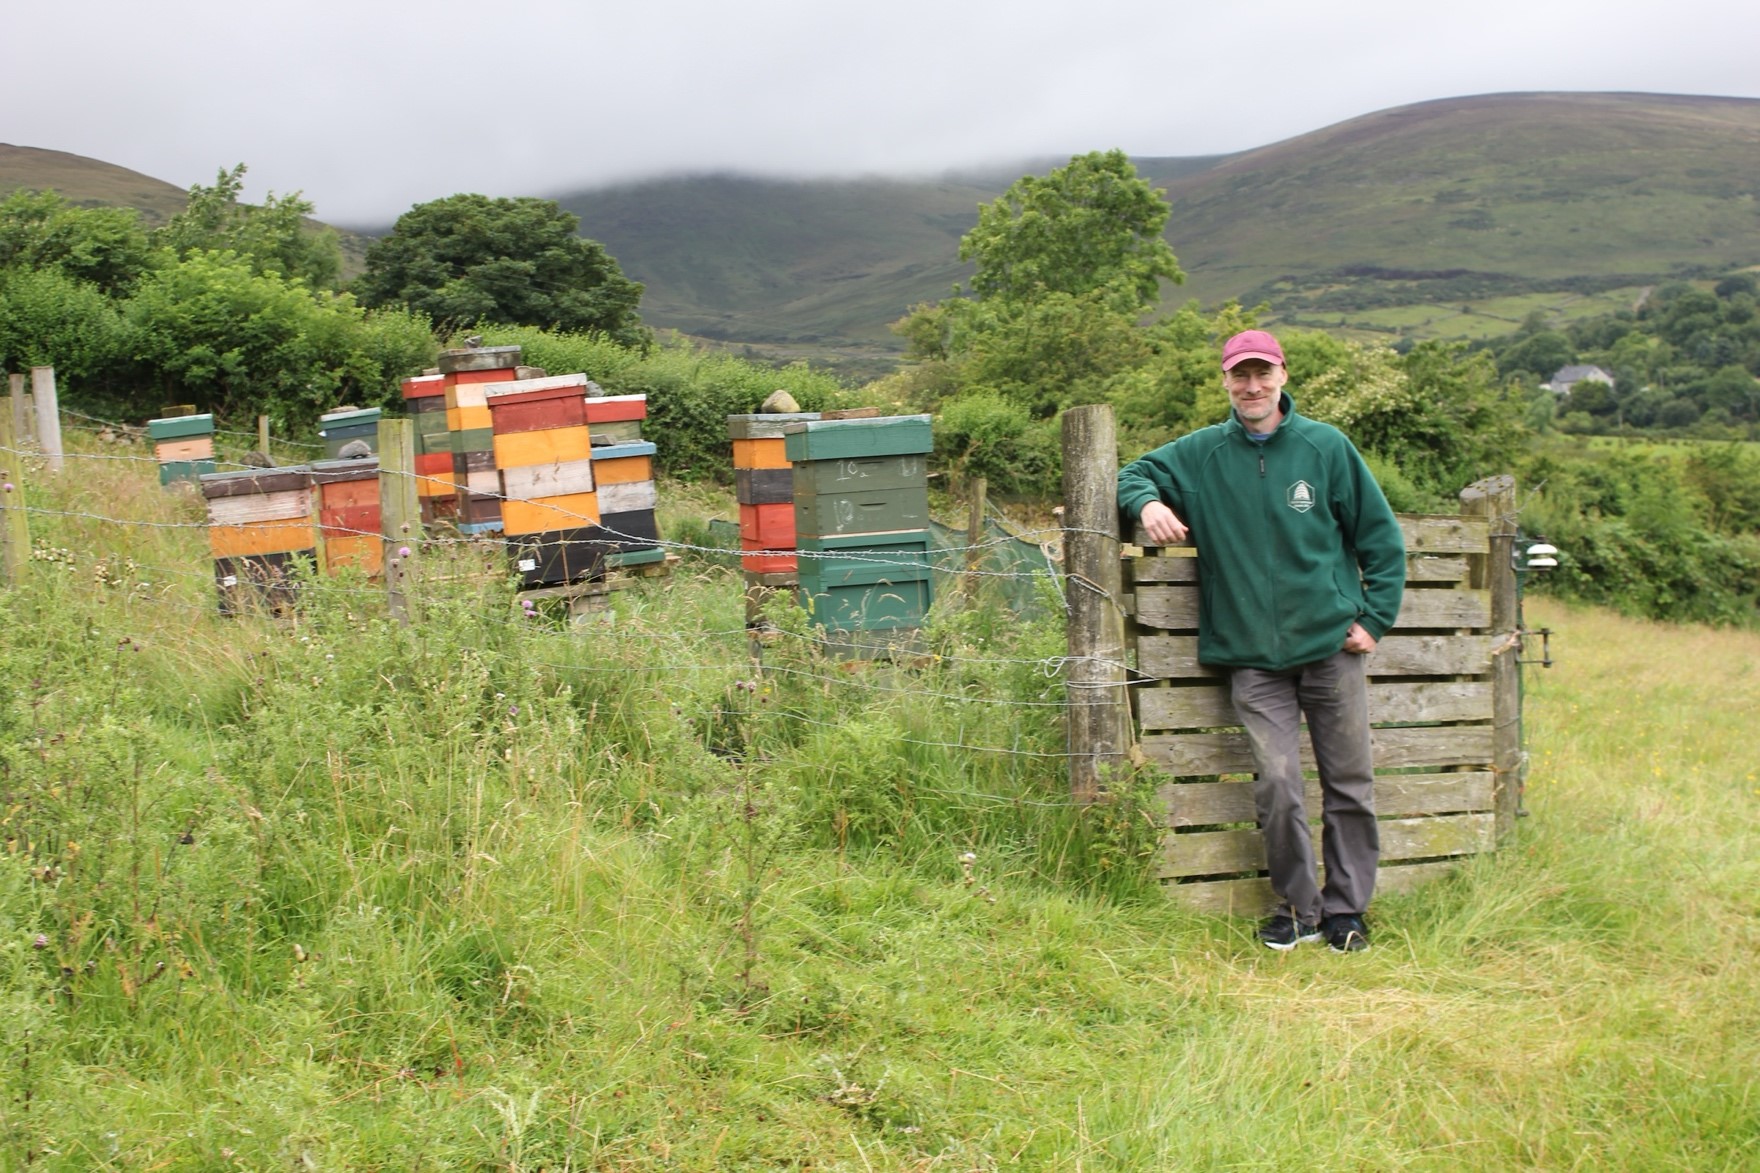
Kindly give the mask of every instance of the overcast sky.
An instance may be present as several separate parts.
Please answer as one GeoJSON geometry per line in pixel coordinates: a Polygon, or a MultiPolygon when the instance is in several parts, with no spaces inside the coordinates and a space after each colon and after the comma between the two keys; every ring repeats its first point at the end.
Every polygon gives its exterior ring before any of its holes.
{"type": "Polygon", "coordinates": [[[1118,147],[1139,156],[1212,154],[1256,147],[1379,109],[1435,98],[1524,90],[1619,90],[1760,97],[1760,3],[1705,0],[1481,0],[1477,3],[1178,0],[621,0],[304,0],[300,3],[253,0],[62,0],[8,5],[0,141],[94,156],[182,186],[211,181],[219,167],[248,163],[247,198],[302,189],[322,219],[351,226],[388,223],[412,204],[465,190],[497,195],[551,195],[622,180],[713,169],[790,176],[924,173],[1118,147]]]}

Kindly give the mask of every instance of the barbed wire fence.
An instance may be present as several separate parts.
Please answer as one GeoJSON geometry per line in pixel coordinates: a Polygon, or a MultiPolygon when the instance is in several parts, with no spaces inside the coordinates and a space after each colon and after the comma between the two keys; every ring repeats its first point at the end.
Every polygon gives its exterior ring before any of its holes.
{"type": "MultiPolygon", "coordinates": [[[[226,624],[215,602],[216,578],[207,551],[208,524],[199,494],[183,483],[159,488],[154,455],[93,450],[132,440],[141,429],[62,408],[72,449],[59,453],[64,471],[51,474],[40,450],[6,430],[0,441],[9,581],[35,569],[93,583],[121,604],[124,616],[158,612],[191,624],[226,624]]],[[[521,663],[565,674],[628,673],[641,650],[664,656],[664,672],[736,680],[755,671],[847,695],[858,712],[865,700],[897,699],[956,716],[936,727],[959,730],[958,712],[1010,709],[1019,717],[1011,744],[991,744],[952,734],[898,737],[909,744],[949,751],[1045,761],[1089,756],[1045,747],[1045,729],[1060,726],[1068,711],[1089,708],[1084,691],[1125,686],[1072,674],[1070,655],[1015,656],[966,639],[937,645],[898,671],[851,671],[828,654],[839,642],[805,622],[766,626],[763,641],[792,651],[752,663],[753,629],[745,623],[654,631],[651,622],[604,662],[523,657],[521,663]],[[1036,696],[994,696],[930,682],[1009,668],[1044,683],[1036,696]]],[[[419,570],[412,581],[428,602],[461,594],[507,604],[483,609],[482,622],[529,625],[531,613],[515,604],[503,541],[439,530],[408,536],[326,525],[325,533],[378,538],[394,543],[419,570]]],[[[1060,567],[1064,528],[1047,528],[936,547],[945,579],[1019,587],[1056,598],[1058,611],[1067,606],[1067,591],[1090,586],[1060,567]],[[1037,564],[982,565],[1023,544],[1039,548],[1037,564]]],[[[752,551],[708,541],[642,537],[605,529],[607,537],[661,547],[697,571],[706,591],[721,591],[731,610],[743,595],[738,558],[752,551]]],[[[384,610],[387,591],[358,574],[326,580],[322,594],[372,615],[384,610]]],[[[628,591],[645,614],[675,592],[656,578],[645,592],[639,582],[628,591]]],[[[619,627],[615,616],[559,640],[616,640],[619,627]]],[[[886,556],[787,550],[793,557],[887,562],[886,556]]],[[[407,470],[380,468],[380,476],[454,488],[452,483],[407,470]]],[[[798,711],[783,716],[808,726],[835,728],[839,723],[798,711]]],[[[969,592],[949,592],[964,606],[999,606],[995,598],[973,602],[969,592]]],[[[585,527],[601,519],[563,510],[585,527]]],[[[319,448],[276,438],[278,446],[319,448]]],[[[997,802],[1022,803],[1019,796],[994,796],[997,802]]],[[[255,441],[257,434],[219,432],[255,441]]],[[[248,466],[217,461],[220,468],[248,466]]]]}

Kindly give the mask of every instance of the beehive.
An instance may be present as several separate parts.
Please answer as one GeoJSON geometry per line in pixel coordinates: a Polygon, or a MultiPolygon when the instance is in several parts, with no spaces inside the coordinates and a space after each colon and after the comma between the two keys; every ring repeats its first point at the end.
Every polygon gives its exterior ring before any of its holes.
{"type": "Polygon", "coordinates": [[[312,472],[309,466],[204,474],[198,481],[207,505],[209,547],[214,560],[221,610],[229,614],[236,610],[242,598],[253,595],[274,606],[290,600],[293,584],[290,575],[295,559],[319,559],[320,538],[313,507],[312,472]]]}
{"type": "Polygon", "coordinates": [[[910,635],[920,626],[931,601],[926,455],[933,447],[929,416],[913,416],[804,421],[784,426],[785,453],[793,466],[793,517],[800,556],[798,597],[816,624],[831,632],[882,632],[894,637],[910,635]]]}
{"type": "Polygon", "coordinates": [[[375,456],[355,459],[317,462],[310,467],[321,539],[321,564],[327,573],[350,565],[373,577],[379,576],[383,568],[383,539],[381,528],[379,461],[375,456]]]}
{"type": "Polygon", "coordinates": [[[379,408],[347,408],[324,414],[320,418],[320,436],[323,441],[326,458],[330,460],[338,459],[344,446],[355,440],[364,441],[372,452],[377,452],[377,427],[382,414],[379,408]]]}
{"type": "Polygon", "coordinates": [[[818,413],[738,414],[727,417],[729,439],[732,443],[736,493],[740,518],[741,564],[748,573],[762,575],[795,573],[795,538],[792,465],[787,456],[783,429],[789,424],[817,420],[818,413]]]}
{"type": "Polygon", "coordinates": [[[213,439],[214,429],[213,416],[208,413],[148,420],[148,435],[155,443],[155,456],[159,463],[159,478],[162,486],[178,481],[196,481],[201,476],[215,472],[213,439]]]}
{"type": "Polygon", "coordinates": [[[586,376],[577,374],[483,384],[482,391],[492,423],[491,454],[498,471],[503,535],[523,586],[561,585],[600,574],[605,547],[599,523],[600,509],[585,406],[586,376]]]}
{"type": "Polygon", "coordinates": [[[438,358],[445,392],[447,424],[452,439],[452,474],[458,495],[457,526],[461,533],[472,534],[502,532],[505,526],[501,506],[500,478],[493,449],[493,425],[483,389],[489,385],[516,381],[522,349],[517,345],[444,351],[438,358]]]}
{"type": "Polygon", "coordinates": [[[456,509],[457,496],[452,469],[452,439],[447,423],[444,375],[434,374],[405,379],[401,385],[406,407],[411,416],[414,434],[414,471],[423,522],[431,524],[440,517],[451,516],[456,509]]]}

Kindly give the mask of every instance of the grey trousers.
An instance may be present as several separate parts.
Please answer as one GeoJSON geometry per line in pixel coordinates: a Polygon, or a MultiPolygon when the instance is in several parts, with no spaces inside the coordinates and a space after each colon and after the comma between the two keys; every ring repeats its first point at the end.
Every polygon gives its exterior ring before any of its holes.
{"type": "Polygon", "coordinates": [[[1372,758],[1364,656],[1342,651],[1324,660],[1279,672],[1237,667],[1230,675],[1233,705],[1248,734],[1257,770],[1254,792],[1258,822],[1264,839],[1272,887],[1289,912],[1303,923],[1329,915],[1365,913],[1374,889],[1380,847],[1372,794],[1372,758]],[[1322,891],[1317,878],[1299,754],[1299,726],[1306,715],[1321,782],[1325,885],[1322,891]]]}

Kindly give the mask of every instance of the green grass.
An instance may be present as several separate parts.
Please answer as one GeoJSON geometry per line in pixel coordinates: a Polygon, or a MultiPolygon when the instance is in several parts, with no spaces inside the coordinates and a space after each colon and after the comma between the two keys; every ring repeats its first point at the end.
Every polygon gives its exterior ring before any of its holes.
{"type": "MultiPolygon", "coordinates": [[[[1748,729],[1760,700],[1760,635],[1650,625],[1530,599],[1528,622],[1555,628],[1556,667],[1529,675],[1530,814],[1505,849],[1424,890],[1377,901],[1369,954],[1262,950],[1247,923],[1183,913],[1141,880],[1142,818],[1079,817],[1064,804],[1061,761],[957,747],[1059,750],[1056,626],[1016,623],[990,605],[940,614],[925,662],[855,671],[816,658],[789,610],[760,672],[748,658],[736,577],[688,556],[670,580],[620,594],[610,615],[581,624],[517,619],[504,582],[426,551],[416,591],[425,617],[407,629],[384,620],[377,588],[357,580],[320,584],[296,618],[217,619],[201,539],[195,503],[147,484],[131,465],[87,461],[56,486],[33,474],[34,506],[159,523],[129,526],[35,514],[36,535],[61,554],[0,595],[0,972],[0,1166],[36,1168],[1109,1169],[1745,1168],[1760,1160],[1760,793],[1748,729]]],[[[690,536],[726,504],[706,490],[663,487],[665,533],[690,536]]]]}

